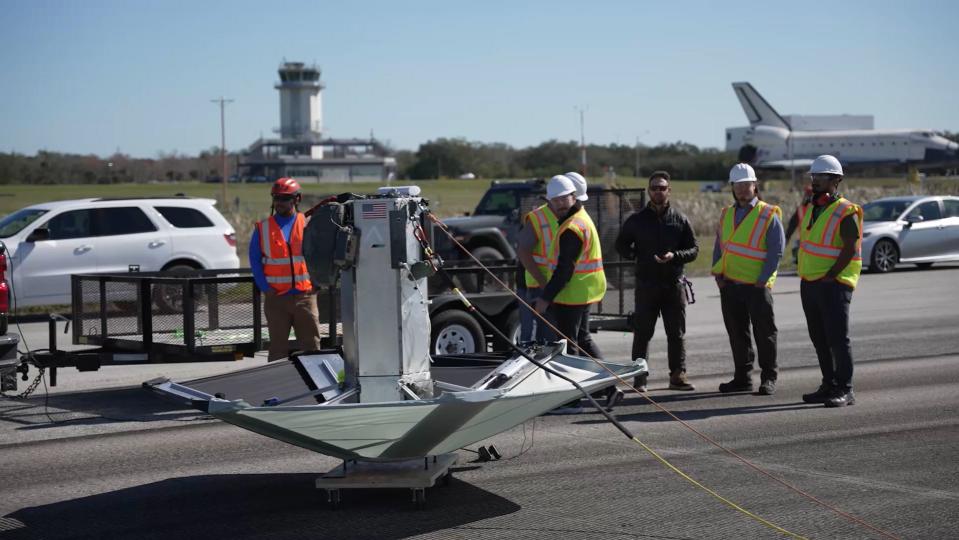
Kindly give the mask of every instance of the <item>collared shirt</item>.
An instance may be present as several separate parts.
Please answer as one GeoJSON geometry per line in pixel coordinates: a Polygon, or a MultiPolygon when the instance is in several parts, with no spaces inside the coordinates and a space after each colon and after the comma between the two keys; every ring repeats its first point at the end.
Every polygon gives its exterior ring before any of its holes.
{"type": "MultiPolygon", "coordinates": [[[[263,292],[269,292],[271,289],[264,273],[262,261],[263,256],[258,228],[254,226],[248,253],[250,267],[257,287],[263,292]]],[[[296,216],[296,212],[287,217],[280,214],[274,214],[273,216],[280,228],[284,238],[288,243],[296,216]]],[[[288,294],[300,294],[300,291],[293,287],[288,294]]]]}
{"type": "MultiPolygon", "coordinates": [[[[779,217],[774,213],[766,234],[766,257],[758,279],[758,283],[766,283],[770,277],[776,270],[782,257],[785,238],[782,223],[779,217]]],[[[759,198],[755,197],[744,207],[737,202],[734,212],[734,224],[739,225],[746,216],[758,203],[759,198]]],[[[715,266],[722,254],[718,237],[714,242],[712,265],[715,266]]]]}

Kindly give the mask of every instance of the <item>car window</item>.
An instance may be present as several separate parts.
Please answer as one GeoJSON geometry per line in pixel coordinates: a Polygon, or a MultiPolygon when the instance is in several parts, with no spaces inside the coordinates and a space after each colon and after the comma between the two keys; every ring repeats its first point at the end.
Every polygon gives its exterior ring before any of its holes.
{"type": "Polygon", "coordinates": [[[97,232],[98,236],[107,236],[153,232],[158,229],[139,207],[116,207],[114,208],[98,208],[97,232]]]}
{"type": "Polygon", "coordinates": [[[490,215],[509,215],[513,209],[517,208],[516,197],[513,191],[501,190],[499,191],[489,191],[481,201],[476,210],[475,214],[490,215]]]}
{"type": "Polygon", "coordinates": [[[886,201],[878,201],[869,203],[863,206],[864,214],[864,221],[896,221],[909,205],[909,201],[886,201]]]}
{"type": "Polygon", "coordinates": [[[50,240],[59,240],[90,237],[94,236],[93,221],[93,210],[89,209],[81,209],[83,210],[66,211],[51,218],[46,225],[50,232],[50,240]]]}
{"type": "Polygon", "coordinates": [[[47,210],[41,209],[21,209],[3,218],[0,222],[0,238],[7,238],[18,233],[31,223],[47,212],[47,210]]]}
{"type": "Polygon", "coordinates": [[[213,222],[199,210],[193,208],[179,207],[166,207],[158,206],[154,208],[174,227],[179,228],[190,228],[213,227],[213,222]]]}
{"type": "Polygon", "coordinates": [[[943,205],[945,210],[944,215],[946,217],[959,217],[959,200],[949,199],[943,199],[943,205]]]}
{"type": "Polygon", "coordinates": [[[912,218],[921,217],[923,221],[937,220],[942,218],[938,201],[928,201],[921,204],[909,212],[908,218],[912,218]]]}

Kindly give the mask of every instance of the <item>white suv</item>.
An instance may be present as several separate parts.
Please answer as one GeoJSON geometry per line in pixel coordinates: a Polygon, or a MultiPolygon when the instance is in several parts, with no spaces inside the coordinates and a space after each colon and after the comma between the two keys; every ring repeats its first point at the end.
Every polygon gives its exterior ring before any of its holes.
{"type": "Polygon", "coordinates": [[[70,275],[84,273],[239,268],[235,230],[214,207],[215,200],[177,196],[152,198],[106,198],[56,201],[26,207],[0,220],[0,239],[7,247],[11,290],[11,308],[55,304],[70,304],[70,275]]]}

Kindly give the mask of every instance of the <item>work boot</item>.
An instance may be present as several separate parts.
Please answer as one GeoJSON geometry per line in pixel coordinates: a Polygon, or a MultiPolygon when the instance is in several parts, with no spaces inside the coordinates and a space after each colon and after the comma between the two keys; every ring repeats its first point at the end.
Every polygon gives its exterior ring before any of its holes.
{"type": "Polygon", "coordinates": [[[836,388],[833,392],[831,396],[824,401],[825,407],[830,408],[841,407],[855,404],[855,398],[852,389],[840,389],[836,388]]]}
{"type": "Polygon", "coordinates": [[[776,381],[768,379],[762,381],[760,386],[758,390],[758,395],[774,395],[776,390],[776,381]]]}
{"type": "Polygon", "coordinates": [[[648,374],[644,373],[635,377],[633,383],[633,387],[639,392],[647,392],[647,386],[648,374]]]}
{"type": "Polygon", "coordinates": [[[724,393],[741,392],[752,391],[753,387],[752,381],[747,378],[742,378],[734,377],[731,381],[719,384],[719,392],[724,393]]]}
{"type": "Polygon", "coordinates": [[[692,391],[696,388],[687,381],[685,372],[678,372],[670,375],[670,380],[669,389],[683,391],[692,391]]]}
{"type": "Polygon", "coordinates": [[[825,403],[826,400],[831,397],[833,391],[832,387],[824,384],[823,384],[814,392],[802,395],[802,400],[806,403],[814,404],[819,403],[825,403]]]}

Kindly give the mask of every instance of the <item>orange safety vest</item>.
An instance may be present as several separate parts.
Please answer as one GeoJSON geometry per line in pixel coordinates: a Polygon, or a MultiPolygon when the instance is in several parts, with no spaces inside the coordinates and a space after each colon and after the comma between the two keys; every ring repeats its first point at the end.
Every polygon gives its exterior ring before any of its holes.
{"type": "Polygon", "coordinates": [[[291,229],[289,242],[284,238],[281,228],[272,216],[255,224],[260,238],[262,256],[261,260],[266,280],[273,291],[280,295],[288,293],[292,288],[302,292],[309,292],[312,288],[306,263],[302,250],[304,232],[306,219],[303,213],[297,213],[291,229]]]}

